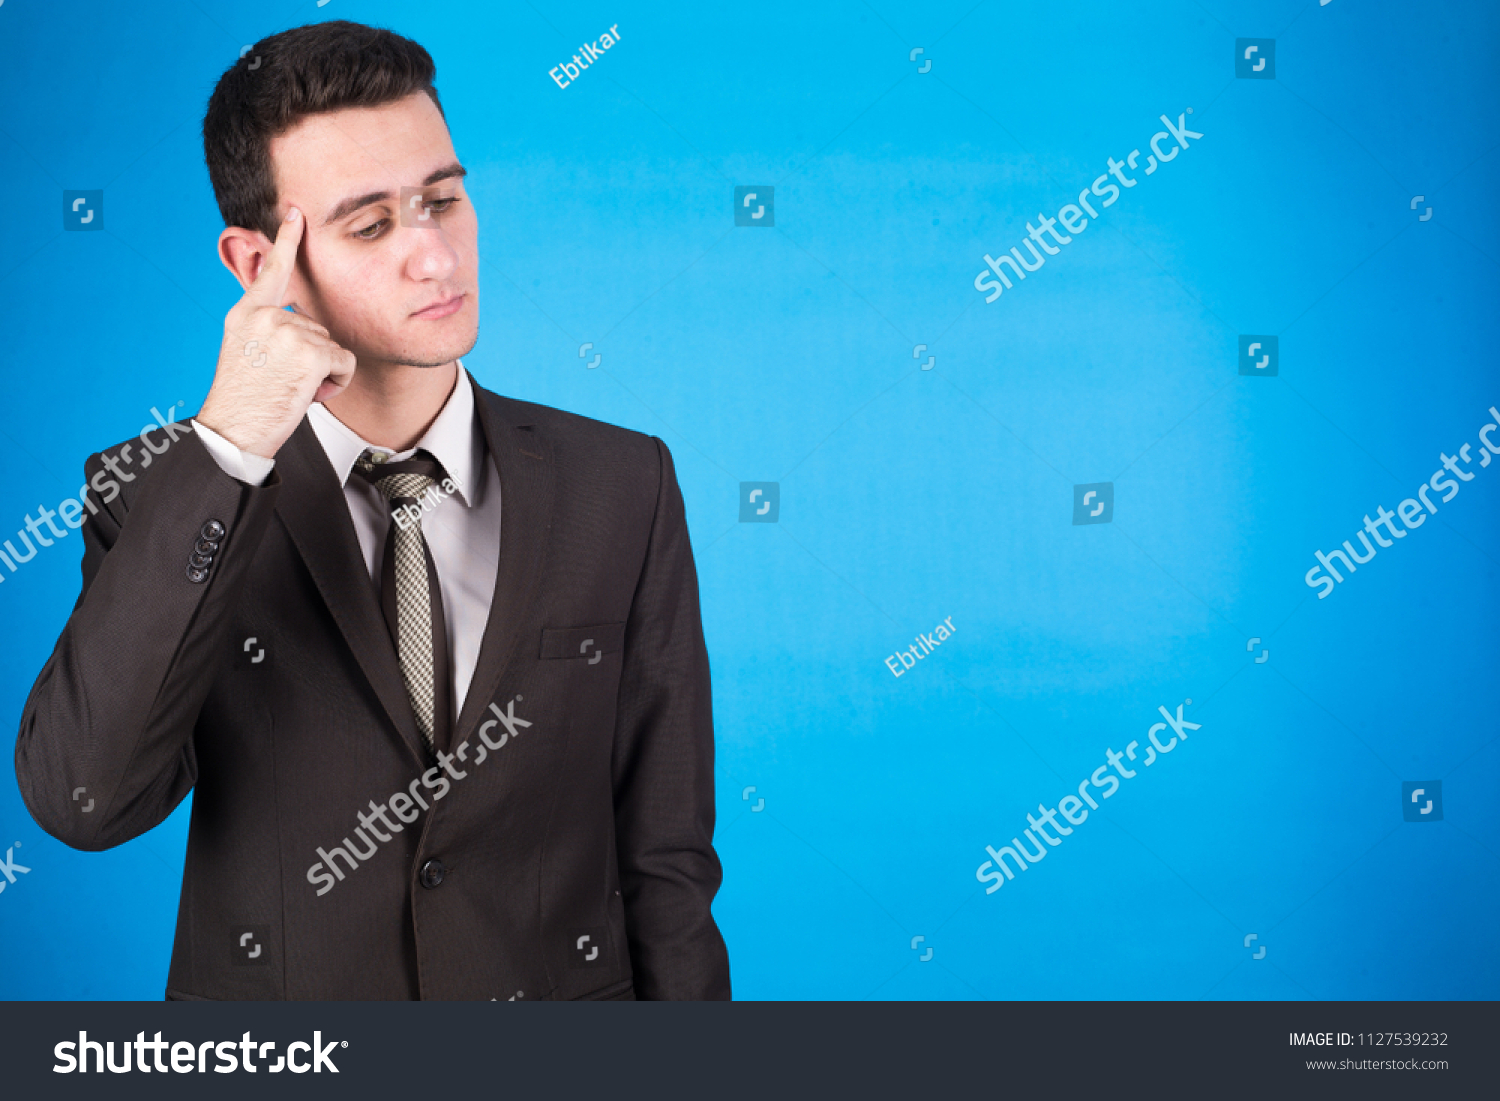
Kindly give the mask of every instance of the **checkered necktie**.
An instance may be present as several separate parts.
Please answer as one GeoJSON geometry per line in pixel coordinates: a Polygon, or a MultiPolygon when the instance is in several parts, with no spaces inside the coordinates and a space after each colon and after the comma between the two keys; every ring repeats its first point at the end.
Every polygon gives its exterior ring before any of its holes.
{"type": "Polygon", "coordinates": [[[366,449],[353,470],[372,483],[384,497],[392,514],[381,571],[382,609],[396,649],[405,686],[419,730],[431,755],[437,745],[446,743],[452,721],[450,672],[442,602],[435,564],[421,529],[423,497],[446,476],[442,467],[429,452],[420,449],[408,460],[389,462],[384,455],[366,449]]]}

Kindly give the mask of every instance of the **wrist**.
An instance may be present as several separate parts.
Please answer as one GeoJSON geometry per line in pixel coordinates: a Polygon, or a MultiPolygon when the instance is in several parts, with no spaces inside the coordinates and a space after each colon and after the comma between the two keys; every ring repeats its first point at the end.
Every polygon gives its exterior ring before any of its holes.
{"type": "Polygon", "coordinates": [[[246,455],[265,460],[273,460],[285,437],[279,438],[242,419],[222,413],[214,404],[211,395],[194,420],[203,427],[211,431],[246,455]]]}

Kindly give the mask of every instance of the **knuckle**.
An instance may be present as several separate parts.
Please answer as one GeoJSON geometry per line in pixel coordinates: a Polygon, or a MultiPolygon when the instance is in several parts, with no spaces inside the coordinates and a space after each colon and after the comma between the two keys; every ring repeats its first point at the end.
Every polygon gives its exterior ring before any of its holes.
{"type": "Polygon", "coordinates": [[[245,315],[244,323],[246,327],[252,328],[261,333],[267,333],[274,329],[276,325],[275,311],[263,306],[256,306],[245,315]]]}

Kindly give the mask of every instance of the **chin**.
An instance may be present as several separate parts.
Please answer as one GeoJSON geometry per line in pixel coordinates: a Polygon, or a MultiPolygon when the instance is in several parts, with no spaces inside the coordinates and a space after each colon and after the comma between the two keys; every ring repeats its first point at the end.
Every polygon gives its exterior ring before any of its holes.
{"type": "Polygon", "coordinates": [[[466,325],[463,332],[449,334],[439,337],[435,334],[430,334],[424,339],[390,351],[384,358],[389,362],[414,367],[426,368],[442,366],[468,354],[477,342],[478,330],[476,325],[466,325]]]}
{"type": "Polygon", "coordinates": [[[463,345],[455,346],[448,350],[436,351],[429,353],[418,351],[395,355],[390,361],[401,365],[420,368],[433,368],[443,366],[469,354],[477,341],[472,340],[463,345]]]}

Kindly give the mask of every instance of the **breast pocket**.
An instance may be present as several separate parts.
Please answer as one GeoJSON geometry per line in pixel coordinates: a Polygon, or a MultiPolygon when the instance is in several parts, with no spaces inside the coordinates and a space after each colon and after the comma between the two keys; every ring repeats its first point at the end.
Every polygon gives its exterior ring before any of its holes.
{"type": "Polygon", "coordinates": [[[599,664],[606,655],[622,651],[625,628],[624,621],[593,626],[544,628],[541,636],[540,659],[575,660],[590,664],[599,664]]]}

